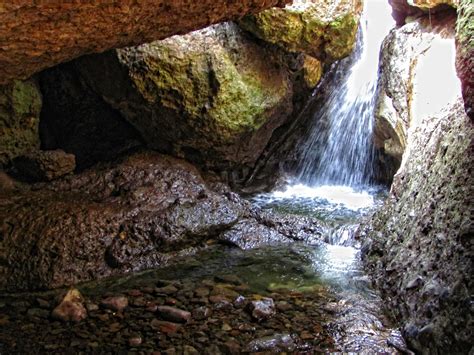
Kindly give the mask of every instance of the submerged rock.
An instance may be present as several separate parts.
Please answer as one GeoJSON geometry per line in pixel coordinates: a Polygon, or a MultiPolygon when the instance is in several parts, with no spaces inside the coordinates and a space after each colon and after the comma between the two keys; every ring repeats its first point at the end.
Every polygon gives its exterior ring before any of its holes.
{"type": "Polygon", "coordinates": [[[66,294],[60,304],[53,310],[51,314],[52,318],[64,321],[70,321],[79,322],[87,317],[87,312],[83,304],[84,300],[80,292],[76,289],[70,289],[66,294]]]}
{"type": "Polygon", "coordinates": [[[260,322],[268,319],[274,315],[276,311],[274,302],[272,298],[263,297],[263,298],[259,300],[251,301],[249,305],[249,309],[253,318],[260,322]]]}
{"type": "MultiPolygon", "coordinates": [[[[279,217],[274,218],[255,209],[247,202],[230,192],[217,192],[208,187],[198,171],[186,162],[155,153],[138,153],[115,163],[100,166],[82,173],[49,183],[36,184],[18,191],[0,191],[0,225],[2,238],[0,242],[0,289],[21,290],[58,287],[98,278],[157,267],[177,256],[192,253],[204,247],[208,241],[217,239],[242,221],[263,226],[255,229],[266,235],[286,228],[293,232],[280,236],[287,241],[300,240],[299,236],[311,235],[316,239],[321,238],[323,227],[316,221],[312,221],[311,229],[304,223],[287,223],[284,228],[278,226],[279,217]]],[[[248,244],[258,246],[268,241],[255,234],[248,244]]]]}
{"type": "Polygon", "coordinates": [[[39,148],[40,144],[39,127],[39,120],[42,103],[41,93],[35,80],[31,79],[24,81],[17,80],[8,85],[0,86],[0,166],[7,164],[12,159],[18,156],[39,148]]]}
{"type": "Polygon", "coordinates": [[[129,303],[127,297],[123,296],[113,296],[105,299],[101,301],[101,305],[105,308],[118,312],[120,312],[127,308],[129,303]]]}
{"type": "Polygon", "coordinates": [[[344,58],[352,52],[358,27],[359,16],[362,8],[362,2],[358,0],[329,1],[315,0],[297,0],[283,8],[276,8],[263,11],[259,14],[247,16],[239,22],[241,26],[263,40],[280,46],[287,50],[295,52],[302,52],[324,61],[329,62],[344,58]]]}
{"type": "Polygon", "coordinates": [[[245,348],[245,352],[256,352],[269,351],[273,353],[288,352],[292,352],[296,350],[296,344],[290,334],[284,333],[278,333],[273,335],[256,339],[250,342],[245,348]]]}

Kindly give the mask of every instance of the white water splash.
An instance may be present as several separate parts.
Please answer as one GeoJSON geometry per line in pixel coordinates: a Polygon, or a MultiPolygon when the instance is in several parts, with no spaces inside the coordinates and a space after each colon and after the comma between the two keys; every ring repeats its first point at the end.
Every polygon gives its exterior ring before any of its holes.
{"type": "Polygon", "coordinates": [[[374,205],[374,198],[366,191],[357,191],[348,186],[323,185],[325,186],[312,187],[301,184],[297,184],[286,187],[286,189],[281,191],[276,191],[271,194],[272,199],[306,198],[317,199],[322,199],[327,201],[332,204],[341,205],[347,209],[356,210],[363,208],[368,208],[374,205]]]}

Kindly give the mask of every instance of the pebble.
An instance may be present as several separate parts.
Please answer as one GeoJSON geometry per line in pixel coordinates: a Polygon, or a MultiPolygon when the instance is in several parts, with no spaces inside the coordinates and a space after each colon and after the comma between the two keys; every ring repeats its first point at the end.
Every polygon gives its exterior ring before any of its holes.
{"type": "Polygon", "coordinates": [[[150,326],[154,329],[159,331],[162,333],[167,334],[171,334],[175,333],[180,329],[182,325],[175,323],[166,321],[162,321],[155,319],[150,323],[150,326]]]}
{"type": "Polygon", "coordinates": [[[164,319],[173,322],[181,323],[185,323],[189,321],[191,318],[191,313],[187,311],[175,307],[167,306],[158,306],[157,309],[158,314],[164,319]]]}
{"type": "Polygon", "coordinates": [[[158,287],[154,290],[156,294],[161,295],[159,294],[168,295],[174,295],[178,290],[175,286],[171,285],[169,285],[162,287],[158,287]]]}
{"type": "Polygon", "coordinates": [[[252,317],[258,321],[262,321],[266,320],[271,317],[276,313],[275,308],[274,302],[272,298],[263,297],[261,300],[251,301],[250,306],[251,313],[252,317]]]}
{"type": "Polygon", "coordinates": [[[138,346],[142,344],[143,340],[141,337],[142,336],[134,336],[128,339],[128,344],[133,347],[138,346]]]}
{"type": "Polygon", "coordinates": [[[66,294],[60,304],[52,311],[51,315],[53,319],[64,321],[71,321],[78,322],[85,319],[87,316],[87,311],[83,304],[83,299],[81,293],[76,289],[70,289],[66,294]]]}
{"type": "Polygon", "coordinates": [[[210,308],[203,306],[196,308],[192,311],[192,318],[196,320],[203,320],[208,318],[211,316],[212,312],[210,308]]]}
{"type": "Polygon", "coordinates": [[[101,301],[101,306],[107,309],[109,309],[113,311],[119,312],[123,311],[127,306],[128,308],[128,298],[124,296],[113,296],[105,299],[101,301]]]}

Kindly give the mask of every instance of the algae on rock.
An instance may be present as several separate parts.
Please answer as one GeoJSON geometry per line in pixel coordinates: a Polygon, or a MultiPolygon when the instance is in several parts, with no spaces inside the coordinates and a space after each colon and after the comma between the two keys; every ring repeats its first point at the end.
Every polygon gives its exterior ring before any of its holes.
{"type": "Polygon", "coordinates": [[[318,0],[298,0],[283,8],[275,8],[267,10],[255,15],[249,15],[240,21],[240,26],[260,38],[270,43],[276,44],[287,50],[295,52],[302,52],[328,62],[332,62],[343,58],[350,54],[354,46],[362,4],[359,0],[328,1],[318,0]]]}
{"type": "Polygon", "coordinates": [[[17,80],[8,85],[0,86],[0,166],[7,163],[12,159],[29,151],[34,150],[39,148],[40,143],[39,132],[39,119],[42,103],[42,97],[36,82],[32,79],[24,81],[17,80]]]}
{"type": "Polygon", "coordinates": [[[274,48],[264,49],[247,36],[238,26],[232,23],[225,23],[188,34],[129,48],[119,49],[104,55],[88,56],[77,61],[81,74],[93,89],[139,131],[147,145],[154,149],[188,159],[205,167],[224,167],[255,162],[276,128],[289,117],[293,109],[294,83],[282,53],[274,48]]]}

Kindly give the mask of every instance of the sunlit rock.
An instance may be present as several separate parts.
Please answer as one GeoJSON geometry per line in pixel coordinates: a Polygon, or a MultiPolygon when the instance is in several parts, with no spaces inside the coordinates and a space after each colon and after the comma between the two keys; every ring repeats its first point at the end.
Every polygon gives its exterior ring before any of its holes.
{"type": "Polygon", "coordinates": [[[340,59],[350,54],[354,46],[362,2],[358,0],[329,1],[315,0],[298,0],[283,8],[276,8],[267,10],[255,15],[248,16],[239,22],[241,26],[265,41],[276,44],[287,50],[295,52],[303,52],[307,54],[326,61],[332,61],[340,59]]]}
{"type": "Polygon", "coordinates": [[[385,40],[381,51],[381,69],[378,84],[378,92],[375,110],[375,128],[374,133],[376,145],[400,163],[407,144],[407,132],[409,127],[417,125],[426,116],[434,115],[456,99],[460,89],[460,84],[454,68],[455,51],[453,34],[454,24],[454,18],[449,16],[439,21],[434,19],[432,24],[428,19],[413,22],[397,29],[392,30],[385,40]],[[444,66],[447,70],[439,70],[440,65],[444,66]]]}
{"type": "Polygon", "coordinates": [[[22,81],[17,80],[10,84],[0,87],[0,166],[7,163],[13,158],[20,155],[39,148],[40,144],[39,129],[39,118],[42,105],[42,100],[40,91],[36,82],[33,80],[22,81]]]}

